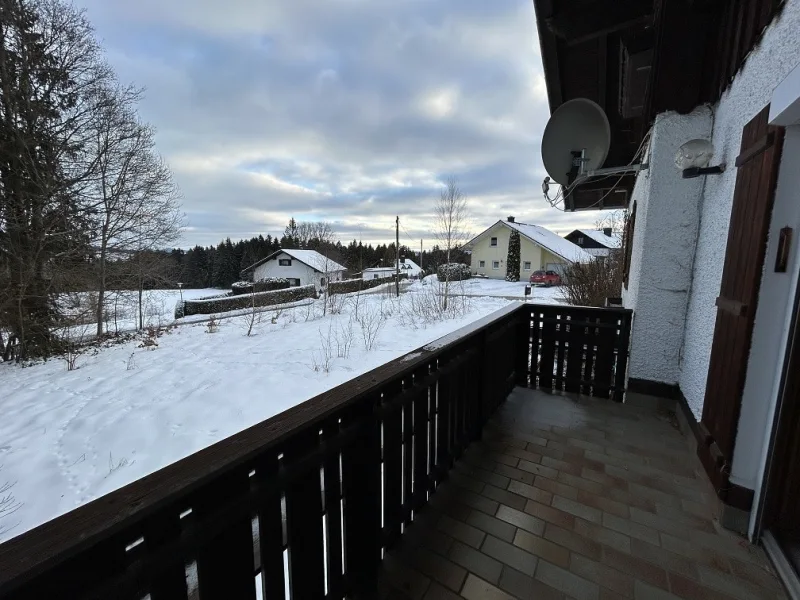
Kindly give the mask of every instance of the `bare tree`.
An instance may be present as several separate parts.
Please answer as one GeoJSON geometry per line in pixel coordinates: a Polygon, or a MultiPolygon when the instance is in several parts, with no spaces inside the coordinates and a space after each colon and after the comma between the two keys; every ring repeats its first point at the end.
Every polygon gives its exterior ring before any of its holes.
{"type": "Polygon", "coordinates": [[[300,222],[296,224],[295,234],[295,240],[298,244],[300,248],[319,250],[336,242],[337,238],[331,223],[324,221],[318,221],[314,222],[300,222]]]}
{"type": "Polygon", "coordinates": [[[608,213],[603,217],[595,221],[595,229],[599,230],[610,229],[615,234],[621,234],[624,232],[628,216],[627,210],[616,210],[608,213]]]}
{"type": "Polygon", "coordinates": [[[108,287],[107,268],[110,260],[133,256],[134,261],[133,278],[128,284],[135,284],[139,294],[139,329],[143,326],[141,303],[144,279],[147,274],[141,267],[148,266],[148,271],[152,272],[153,257],[143,254],[166,246],[178,239],[182,222],[178,200],[179,194],[169,169],[155,150],[154,131],[150,126],[139,121],[135,112],[135,104],[141,93],[134,88],[117,86],[102,91],[109,97],[93,123],[96,137],[97,167],[92,186],[88,189],[85,210],[95,224],[93,240],[96,256],[98,302],[97,307],[97,335],[103,335],[105,299],[108,287]]]}
{"type": "Polygon", "coordinates": [[[252,335],[254,327],[261,323],[262,311],[257,308],[256,301],[256,293],[254,287],[251,296],[251,305],[248,311],[244,316],[244,326],[246,330],[246,336],[250,337],[252,335]]]}
{"type": "MultiPolygon", "coordinates": [[[[434,235],[445,251],[446,257],[446,264],[451,264],[451,251],[469,240],[470,236],[467,226],[468,210],[466,198],[461,191],[455,178],[451,177],[447,180],[445,188],[441,192],[435,206],[434,217],[434,235]]],[[[442,310],[447,310],[450,287],[449,274],[445,279],[442,298],[442,310]]],[[[449,273],[449,269],[444,270],[449,273]]]]}
{"type": "MultiPolygon", "coordinates": [[[[22,503],[18,501],[11,491],[17,482],[4,482],[0,484],[0,541],[3,541],[3,536],[16,527],[19,523],[13,523],[7,520],[7,519],[21,508],[22,503]]],[[[0,465],[0,472],[2,469],[2,465],[0,465]]]]}
{"type": "Polygon", "coordinates": [[[328,222],[320,221],[318,222],[301,222],[296,224],[295,234],[300,247],[317,251],[322,256],[316,267],[322,274],[321,287],[324,293],[323,310],[323,315],[327,314],[329,310],[334,311],[337,301],[334,295],[326,293],[331,280],[338,272],[339,264],[334,258],[338,239],[332,224],[328,222]]]}
{"type": "Polygon", "coordinates": [[[143,249],[135,252],[127,262],[127,267],[124,272],[127,273],[125,288],[135,290],[138,319],[137,328],[142,331],[145,327],[144,317],[146,300],[145,291],[165,287],[172,285],[175,279],[172,269],[174,265],[170,262],[166,252],[148,249],[143,249]]]}

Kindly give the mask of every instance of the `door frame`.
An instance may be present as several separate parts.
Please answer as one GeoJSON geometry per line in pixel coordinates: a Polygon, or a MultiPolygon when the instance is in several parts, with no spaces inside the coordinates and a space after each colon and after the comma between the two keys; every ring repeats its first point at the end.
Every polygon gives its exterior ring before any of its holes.
{"type": "Polygon", "coordinates": [[[796,419],[800,413],[800,403],[789,407],[785,401],[788,393],[796,392],[800,387],[800,278],[797,279],[792,306],[792,314],[785,349],[777,400],[769,438],[766,465],[755,521],[754,539],[758,540],[778,514],[782,478],[785,465],[785,451],[790,431],[786,429],[788,423],[796,419]]]}

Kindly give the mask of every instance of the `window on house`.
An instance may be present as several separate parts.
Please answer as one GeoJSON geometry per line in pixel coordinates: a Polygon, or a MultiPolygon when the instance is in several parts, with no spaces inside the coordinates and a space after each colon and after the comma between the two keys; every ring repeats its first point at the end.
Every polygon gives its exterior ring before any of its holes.
{"type": "Polygon", "coordinates": [[[373,277],[373,279],[378,279],[379,277],[379,275],[378,274],[374,274],[373,277]]]}
{"type": "Polygon", "coordinates": [[[292,261],[290,260],[292,259],[279,259],[279,266],[291,266],[292,261]]]}
{"type": "Polygon", "coordinates": [[[527,271],[531,270],[531,261],[525,261],[523,264],[523,270],[527,271]]]}
{"type": "Polygon", "coordinates": [[[480,262],[479,260],[479,267],[481,268],[485,268],[485,261],[481,260],[480,262]]]}
{"type": "Polygon", "coordinates": [[[320,284],[321,286],[325,286],[326,284],[326,280],[323,276],[321,279],[320,277],[320,284]]]}
{"type": "Polygon", "coordinates": [[[293,279],[289,279],[290,285],[291,286],[300,286],[301,284],[300,279],[294,278],[293,279]]]}
{"type": "Polygon", "coordinates": [[[500,264],[499,261],[492,261],[492,268],[494,269],[498,269],[500,268],[500,264]]]}
{"type": "Polygon", "coordinates": [[[578,245],[582,246],[584,243],[584,237],[578,237],[577,240],[577,245],[578,245]]]}
{"type": "Polygon", "coordinates": [[[492,237],[490,240],[490,246],[495,247],[498,245],[497,237],[492,237]]]}

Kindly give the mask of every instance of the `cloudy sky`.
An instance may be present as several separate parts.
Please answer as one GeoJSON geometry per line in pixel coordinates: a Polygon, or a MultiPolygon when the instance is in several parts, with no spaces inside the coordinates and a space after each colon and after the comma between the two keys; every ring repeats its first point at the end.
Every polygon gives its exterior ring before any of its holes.
{"type": "Polygon", "coordinates": [[[540,137],[549,114],[531,0],[82,0],[120,78],[147,88],[140,114],[158,128],[157,145],[172,167],[183,194],[188,225],[181,245],[213,244],[222,239],[281,233],[288,219],[331,221],[342,240],[388,241],[394,238],[394,215],[401,215],[403,242],[432,246],[431,213],[443,180],[454,175],[469,200],[471,228],[476,233],[507,214],[563,233],[594,222],[594,214],[565,214],[549,207],[541,197],[540,137]]]}

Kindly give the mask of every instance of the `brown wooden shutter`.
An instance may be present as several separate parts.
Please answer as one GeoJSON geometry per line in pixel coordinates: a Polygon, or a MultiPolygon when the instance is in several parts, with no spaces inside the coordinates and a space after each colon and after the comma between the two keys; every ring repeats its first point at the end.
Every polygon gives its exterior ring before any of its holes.
{"type": "Polygon", "coordinates": [[[636,203],[634,202],[629,219],[626,224],[623,238],[624,266],[623,281],[625,289],[628,289],[628,285],[630,266],[632,247],[635,227],[636,207],[636,203]]]}
{"type": "Polygon", "coordinates": [[[706,387],[701,426],[706,443],[697,450],[711,479],[722,498],[727,486],[740,411],[772,209],[783,140],[783,128],[768,126],[769,105],[744,127],[740,154],[736,161],[737,173],[720,293],[716,301],[717,314],[706,387]]]}

